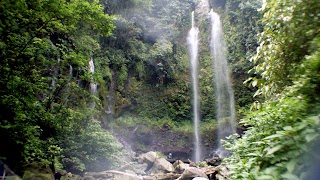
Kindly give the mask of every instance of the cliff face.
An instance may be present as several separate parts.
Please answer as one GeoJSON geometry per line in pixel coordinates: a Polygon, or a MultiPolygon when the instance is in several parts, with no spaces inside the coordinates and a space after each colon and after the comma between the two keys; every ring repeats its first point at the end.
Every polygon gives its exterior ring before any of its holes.
{"type": "Polygon", "coordinates": [[[209,1],[207,0],[199,0],[195,10],[195,14],[196,12],[197,16],[204,17],[202,16],[208,17],[209,11],[210,11],[209,8],[210,10],[209,1]]]}
{"type": "MultiPolygon", "coordinates": [[[[183,160],[192,159],[193,152],[194,148],[193,139],[193,132],[183,131],[178,131],[166,124],[159,128],[157,128],[142,124],[141,124],[128,128],[123,128],[115,130],[115,134],[120,141],[124,146],[126,150],[139,154],[150,151],[157,151],[167,156],[171,153],[171,159],[181,159],[183,160]]],[[[201,141],[203,153],[203,159],[211,157],[216,144],[215,140],[216,134],[216,129],[211,129],[201,133],[201,141]]]]}

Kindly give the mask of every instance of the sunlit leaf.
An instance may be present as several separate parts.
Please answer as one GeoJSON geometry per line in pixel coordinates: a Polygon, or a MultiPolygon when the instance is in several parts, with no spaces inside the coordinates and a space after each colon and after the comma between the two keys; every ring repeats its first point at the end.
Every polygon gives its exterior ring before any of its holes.
{"type": "Polygon", "coordinates": [[[289,173],[292,173],[294,170],[297,163],[297,160],[296,159],[292,159],[292,160],[288,162],[286,167],[287,167],[289,173]]]}
{"type": "Polygon", "coordinates": [[[281,175],[281,177],[286,179],[289,180],[300,180],[299,177],[296,176],[296,175],[288,173],[281,175]]]}
{"type": "Polygon", "coordinates": [[[287,131],[294,129],[290,126],[285,126],[283,129],[287,131]]]}
{"type": "Polygon", "coordinates": [[[284,136],[284,134],[276,133],[278,134],[276,134],[263,138],[263,140],[267,140],[271,139],[280,138],[284,136]]]}
{"type": "Polygon", "coordinates": [[[276,152],[283,148],[284,145],[280,144],[282,145],[278,145],[274,147],[270,148],[267,149],[267,154],[266,155],[274,154],[276,152]]]}
{"type": "Polygon", "coordinates": [[[313,140],[320,135],[317,133],[310,133],[312,134],[307,134],[305,138],[307,141],[308,142],[312,141],[313,140]]]}

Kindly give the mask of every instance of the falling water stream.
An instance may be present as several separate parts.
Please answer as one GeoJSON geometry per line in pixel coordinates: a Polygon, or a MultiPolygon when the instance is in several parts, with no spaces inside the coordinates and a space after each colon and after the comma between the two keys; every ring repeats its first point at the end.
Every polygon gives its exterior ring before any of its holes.
{"type": "Polygon", "coordinates": [[[223,32],[219,15],[211,10],[209,14],[211,22],[211,40],[210,44],[211,52],[213,60],[214,78],[215,89],[216,103],[216,110],[217,114],[216,117],[218,121],[219,126],[218,131],[218,139],[219,143],[215,153],[220,157],[227,157],[228,153],[223,147],[220,140],[232,134],[236,134],[235,121],[235,111],[234,94],[231,82],[230,74],[226,56],[226,48],[223,37],[223,32]]]}
{"type": "MultiPolygon", "coordinates": [[[[95,82],[90,82],[90,87],[89,89],[92,95],[95,95],[97,90],[97,84],[93,83],[95,82]]],[[[89,62],[89,72],[93,74],[92,75],[94,74],[95,70],[93,58],[91,57],[90,61],[89,62]]],[[[95,108],[95,103],[93,102],[91,106],[93,108],[95,108]]]]}
{"type": "Polygon", "coordinates": [[[194,133],[194,150],[195,148],[194,155],[194,161],[199,163],[201,156],[200,136],[199,133],[199,123],[200,119],[199,110],[200,109],[199,102],[198,81],[198,73],[199,75],[198,68],[198,41],[199,43],[198,37],[199,31],[197,27],[195,26],[194,17],[194,12],[192,12],[192,27],[189,32],[187,40],[188,41],[190,58],[191,64],[191,75],[192,79],[193,97],[193,113],[194,133]]]}
{"type": "Polygon", "coordinates": [[[51,83],[51,87],[55,88],[56,84],[56,79],[58,76],[60,68],[61,59],[59,57],[57,61],[58,62],[56,67],[54,67],[54,70],[51,83]]]}
{"type": "MultiPolygon", "coordinates": [[[[94,74],[95,70],[93,58],[91,58],[89,62],[89,72],[93,74],[94,74]]],[[[90,90],[91,94],[95,95],[96,94],[97,86],[95,83],[91,82],[90,85],[90,90]]]]}

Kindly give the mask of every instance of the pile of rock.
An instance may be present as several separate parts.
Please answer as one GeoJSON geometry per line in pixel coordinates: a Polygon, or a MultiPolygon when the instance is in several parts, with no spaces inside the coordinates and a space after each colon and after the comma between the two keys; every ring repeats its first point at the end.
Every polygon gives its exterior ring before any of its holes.
{"type": "Polygon", "coordinates": [[[180,160],[178,160],[172,164],[165,159],[163,155],[155,152],[147,152],[149,153],[142,154],[136,158],[136,162],[118,169],[96,173],[86,173],[85,178],[87,180],[101,179],[124,180],[171,180],[175,179],[180,180],[225,180],[228,176],[228,172],[227,168],[220,165],[218,166],[210,166],[205,162],[200,163],[203,167],[198,167],[195,163],[192,162],[186,163],[180,160]],[[204,163],[207,165],[203,166],[204,163]]]}

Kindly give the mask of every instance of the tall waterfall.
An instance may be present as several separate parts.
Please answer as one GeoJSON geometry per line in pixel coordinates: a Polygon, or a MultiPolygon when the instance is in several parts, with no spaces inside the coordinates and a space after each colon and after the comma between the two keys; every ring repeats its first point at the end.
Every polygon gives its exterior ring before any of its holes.
{"type": "MultiPolygon", "coordinates": [[[[89,89],[92,95],[95,95],[97,90],[97,86],[94,82],[90,82],[90,87],[89,89]]],[[[89,72],[93,73],[91,74],[93,75],[95,71],[94,62],[92,56],[89,62],[89,72]]],[[[93,101],[92,106],[93,109],[95,107],[95,103],[93,101]]]]}
{"type": "Polygon", "coordinates": [[[199,43],[198,37],[199,31],[197,27],[195,25],[194,16],[194,12],[192,12],[192,27],[189,32],[187,40],[188,41],[190,58],[191,64],[191,75],[192,79],[193,97],[193,113],[194,133],[194,150],[195,148],[194,155],[194,160],[195,162],[199,162],[201,157],[201,147],[200,143],[199,126],[200,117],[199,112],[200,107],[199,103],[198,76],[199,72],[198,67],[198,41],[199,43]]]}
{"type": "Polygon", "coordinates": [[[226,48],[223,37],[223,32],[219,15],[211,10],[209,13],[212,27],[211,28],[211,36],[210,47],[213,59],[214,77],[217,112],[216,117],[218,121],[219,126],[218,131],[218,148],[215,153],[221,157],[224,157],[228,155],[228,153],[221,144],[220,140],[232,134],[236,134],[235,121],[235,113],[234,92],[231,83],[231,79],[226,57],[226,48]]]}

